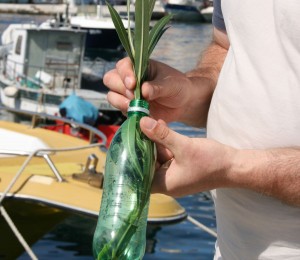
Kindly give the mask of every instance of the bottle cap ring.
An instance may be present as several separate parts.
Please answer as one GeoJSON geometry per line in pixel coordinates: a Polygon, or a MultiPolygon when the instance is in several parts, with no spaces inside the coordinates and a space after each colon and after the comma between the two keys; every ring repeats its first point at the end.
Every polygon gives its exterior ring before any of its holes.
{"type": "Polygon", "coordinates": [[[128,108],[128,112],[142,112],[148,115],[149,115],[149,110],[145,108],[136,106],[132,107],[130,107],[128,108]]]}

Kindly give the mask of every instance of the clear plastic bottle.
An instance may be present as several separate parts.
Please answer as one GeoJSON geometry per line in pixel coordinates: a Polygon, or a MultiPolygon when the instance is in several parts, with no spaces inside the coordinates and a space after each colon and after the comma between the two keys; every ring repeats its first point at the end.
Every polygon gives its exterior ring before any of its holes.
{"type": "Polygon", "coordinates": [[[93,251],[95,259],[108,260],[116,259],[120,260],[127,259],[129,260],[142,259],[145,253],[147,220],[151,185],[155,167],[156,151],[154,143],[147,138],[141,131],[139,125],[140,119],[144,116],[149,114],[149,104],[144,100],[131,100],[128,112],[128,117],[118,130],[113,139],[107,154],[104,179],[104,185],[101,206],[98,221],[93,240],[93,251]]]}

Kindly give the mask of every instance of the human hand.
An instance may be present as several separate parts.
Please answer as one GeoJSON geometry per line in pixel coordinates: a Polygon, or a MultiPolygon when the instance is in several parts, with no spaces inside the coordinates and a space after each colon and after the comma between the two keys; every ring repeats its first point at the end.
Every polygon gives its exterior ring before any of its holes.
{"type": "MultiPolygon", "coordinates": [[[[162,118],[167,122],[175,121],[179,121],[186,109],[184,109],[188,102],[192,92],[188,90],[191,84],[190,80],[182,73],[162,63],[151,60],[149,66],[148,77],[149,81],[145,82],[142,87],[142,95],[150,104],[150,112],[152,117],[157,119],[162,118]]],[[[103,79],[104,83],[110,90],[107,96],[109,102],[115,107],[121,110],[124,114],[127,112],[129,101],[135,97],[133,93],[136,82],[131,62],[129,58],[124,58],[117,63],[116,68],[106,73],[103,79]]]]}
{"type": "Polygon", "coordinates": [[[230,167],[230,161],[234,156],[236,150],[230,147],[206,138],[192,138],[176,133],[169,128],[161,121],[156,121],[149,117],[142,117],[140,124],[142,131],[152,140],[157,144],[158,154],[158,168],[154,177],[152,187],[152,192],[166,194],[175,197],[179,197],[213,189],[220,187],[224,187],[228,186],[229,182],[227,171],[230,167]]]}

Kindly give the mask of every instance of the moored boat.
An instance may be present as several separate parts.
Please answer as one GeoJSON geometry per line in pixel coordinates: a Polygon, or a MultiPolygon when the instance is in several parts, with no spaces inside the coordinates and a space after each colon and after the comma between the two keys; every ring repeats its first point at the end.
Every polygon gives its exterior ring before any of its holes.
{"type": "MultiPolygon", "coordinates": [[[[90,56],[94,52],[101,52],[103,58],[112,59],[119,59],[125,56],[125,52],[120,41],[114,25],[106,5],[98,4],[93,6],[96,10],[93,12],[88,12],[85,8],[81,8],[81,12],[78,12],[77,15],[71,16],[69,19],[69,23],[71,28],[78,29],[86,31],[85,54],[86,56],[90,56]]],[[[134,22],[126,19],[121,19],[122,22],[125,28],[128,28],[128,24],[132,27],[134,26],[134,22]]]]}
{"type": "Polygon", "coordinates": [[[204,6],[203,0],[166,0],[165,3],[165,9],[167,13],[173,14],[173,20],[177,21],[186,22],[203,22],[204,20],[203,15],[202,17],[201,11],[204,6]]]}
{"type": "Polygon", "coordinates": [[[205,0],[204,3],[204,7],[200,10],[202,11],[200,11],[205,21],[206,22],[210,23],[212,22],[213,8],[214,10],[213,5],[213,0],[205,0]]]}
{"type": "MultiPolygon", "coordinates": [[[[53,226],[58,223],[67,216],[69,212],[80,214],[94,218],[98,217],[102,193],[102,182],[105,177],[104,167],[105,161],[105,136],[102,143],[91,144],[84,140],[60,133],[29,125],[0,121],[0,204],[1,216],[0,227],[6,227],[2,229],[0,234],[1,240],[0,251],[4,257],[8,254],[10,258],[17,258],[19,250],[10,250],[18,247],[10,245],[13,241],[22,244],[29,254],[34,254],[30,249],[30,244],[37,240],[53,226]],[[41,225],[38,230],[32,230],[26,226],[36,219],[41,225]],[[11,241],[3,238],[18,236],[11,241]]],[[[178,222],[186,218],[186,211],[173,198],[160,194],[151,195],[148,219],[149,223],[164,224],[178,222]]]]}
{"type": "Polygon", "coordinates": [[[83,58],[85,47],[85,42],[86,32],[69,28],[53,28],[49,26],[25,25],[10,25],[3,34],[1,39],[5,46],[11,46],[7,47],[0,58],[0,92],[2,105],[12,108],[17,108],[30,111],[41,112],[52,115],[59,114],[59,105],[70,95],[75,94],[92,104],[103,113],[106,111],[117,111],[106,101],[106,91],[96,91],[84,87],[82,83],[83,58]]]}

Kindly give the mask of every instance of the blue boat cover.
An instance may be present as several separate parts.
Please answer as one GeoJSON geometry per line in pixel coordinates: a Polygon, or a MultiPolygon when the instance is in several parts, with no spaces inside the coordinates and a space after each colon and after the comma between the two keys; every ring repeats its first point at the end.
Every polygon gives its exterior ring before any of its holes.
{"type": "Polygon", "coordinates": [[[59,111],[61,115],[62,116],[80,123],[85,123],[90,125],[94,125],[96,123],[99,113],[97,108],[91,103],[78,96],[74,93],[69,96],[61,103],[59,107],[59,111]]]}

